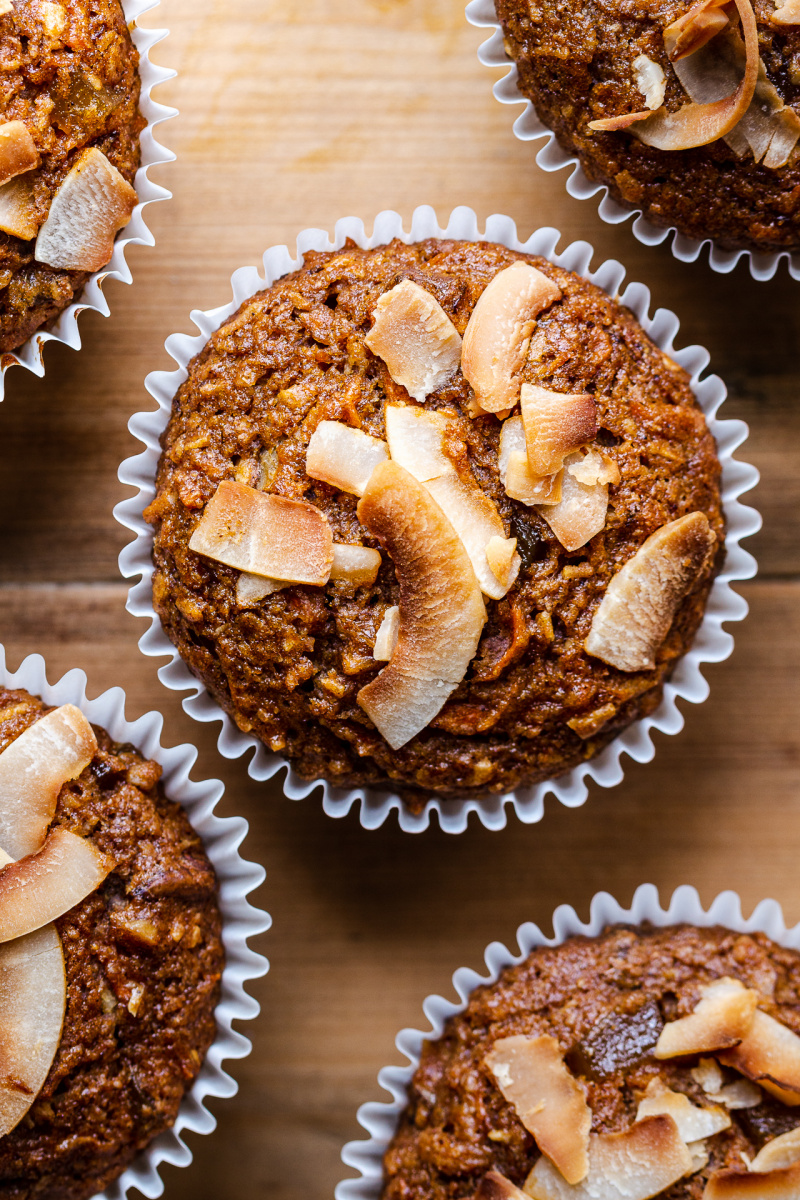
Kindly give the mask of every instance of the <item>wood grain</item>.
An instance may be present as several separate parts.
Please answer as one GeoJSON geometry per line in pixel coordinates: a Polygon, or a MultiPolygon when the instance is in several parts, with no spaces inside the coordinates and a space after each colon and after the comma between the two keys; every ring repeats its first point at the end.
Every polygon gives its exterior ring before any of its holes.
{"type": "Polygon", "coordinates": [[[129,717],[155,707],[165,714],[165,742],[193,741],[201,750],[196,775],[219,775],[228,786],[222,809],[248,816],[252,829],[244,850],[269,870],[260,898],[276,922],[261,944],[273,964],[268,978],[252,988],[264,1007],[248,1032],[254,1053],[233,1070],[241,1085],[237,1098],[214,1105],[220,1127],[213,1137],[189,1139],[196,1158],[188,1170],[166,1169],[167,1196],[196,1200],[298,1200],[333,1194],[342,1142],[358,1134],[357,1104],[381,1096],[374,1078],[380,1065],[400,1060],[392,1042],[398,1029],[421,1022],[420,1002],[430,990],[450,992],[450,975],[458,965],[480,966],[483,948],[492,939],[510,940],[523,919],[547,923],[556,904],[573,903],[585,914],[591,894],[604,887],[627,901],[638,883],[651,879],[667,892],[682,882],[694,883],[707,901],[725,886],[739,890],[746,905],[775,894],[792,920],[800,920],[796,850],[800,837],[800,497],[796,349],[800,341],[799,286],[783,271],[769,284],[755,284],[742,267],[725,277],[636,243],[628,227],[602,224],[593,203],[567,197],[564,174],[546,175],[510,130],[514,112],[491,97],[492,76],[474,56],[483,34],[466,25],[460,0],[165,0],[147,22],[173,28],[154,56],[180,73],[159,95],[182,111],[161,133],[179,160],[155,173],[176,197],[149,210],[158,247],[132,252],[134,286],[109,288],[112,317],[82,317],[83,352],[48,348],[44,381],[12,371],[0,413],[0,632],[12,666],[33,650],[45,655],[53,679],[75,664],[87,670],[92,694],[118,683],[127,690],[129,717]],[[395,208],[407,219],[418,203],[432,203],[442,216],[459,204],[513,216],[524,235],[546,224],[594,244],[598,259],[616,257],[682,320],[680,343],[703,342],[731,391],[726,411],[751,423],[751,437],[742,453],[764,473],[753,499],[765,517],[764,531],[750,543],[760,562],[760,578],[743,589],[752,607],[730,661],[710,669],[711,699],[686,711],[686,729],[676,738],[658,737],[654,763],[628,766],[624,783],[608,793],[594,788],[584,809],[569,812],[551,801],[542,824],[490,834],[476,826],[460,837],[402,835],[392,826],[367,834],[352,815],[338,822],[323,816],[317,797],[291,804],[276,784],[258,785],[215,751],[215,727],[192,723],[135,644],[145,625],[126,614],[116,559],[126,538],[110,511],[127,492],[116,478],[118,462],[138,448],[125,427],[130,414],[152,403],[142,387],[146,372],[171,365],[162,345],[168,332],[191,329],[188,311],[226,302],[231,272],[309,225],[331,229],[337,217],[395,208]]]}

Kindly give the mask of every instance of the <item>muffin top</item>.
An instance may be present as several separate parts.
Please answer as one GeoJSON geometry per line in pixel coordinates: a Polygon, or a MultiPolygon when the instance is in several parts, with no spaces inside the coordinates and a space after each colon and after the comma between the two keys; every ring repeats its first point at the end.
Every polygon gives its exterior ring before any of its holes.
{"type": "Polygon", "coordinates": [[[683,925],[661,929],[612,927],[596,938],[574,937],[556,948],[538,947],[521,965],[504,970],[496,983],[476,988],[463,1011],[449,1019],[440,1038],[425,1045],[396,1134],[385,1157],[384,1200],[479,1197],[483,1200],[586,1200],[590,1197],[679,1200],[714,1200],[797,1195],[800,1147],[800,956],[760,934],[737,934],[719,927],[704,929],[683,925]]]}
{"type": "Polygon", "coordinates": [[[684,371],[653,344],[629,311],[578,275],[499,245],[436,240],[306,255],[304,266],[244,303],[194,359],[173,403],[148,520],[154,525],[154,602],[169,638],[238,725],[289,757],[299,773],[345,785],[392,780],[414,805],[429,791],[458,796],[547,778],[596,753],[618,730],[658,703],[664,680],[698,628],[724,534],[715,446],[684,371]],[[627,661],[585,648],[609,585],[646,544],[685,518],[679,559],[688,572],[648,655],[627,661]],[[518,338],[516,366],[493,353],[501,341],[494,301],[517,304],[521,291],[537,312],[506,324],[518,338]],[[422,713],[426,720],[398,729],[407,712],[422,713]],[[489,339],[470,334],[488,323],[489,339]]]}
{"type": "Polygon", "coordinates": [[[676,0],[632,6],[619,3],[608,6],[548,0],[495,0],[508,54],[518,66],[518,85],[565,148],[578,156],[586,175],[607,185],[612,196],[623,205],[640,209],[650,221],[698,239],[713,238],[723,248],[794,252],[800,249],[800,8],[791,0],[780,9],[770,0],[741,0],[738,7],[700,0],[693,5],[676,0]],[[739,104],[719,105],[745,85],[739,104]],[[617,129],[592,127],[617,118],[624,118],[617,129]],[[717,108],[690,111],[684,106],[715,103],[717,108]],[[626,123],[634,113],[642,119],[626,123]]]}
{"type": "Polygon", "coordinates": [[[137,198],[132,186],[140,160],[139,137],[145,123],[138,109],[140,86],[137,55],[119,0],[1,0],[0,9],[0,290],[0,351],[12,350],[69,304],[91,274],[109,262],[117,230],[129,220],[137,198]]]}
{"type": "Polygon", "coordinates": [[[54,1197],[81,1200],[103,1190],[154,1137],[174,1122],[181,1099],[196,1077],[215,1034],[214,1010],[219,994],[223,955],[215,873],[181,806],[165,798],[159,781],[162,769],[128,745],[115,744],[104,730],[91,727],[73,706],[52,709],[27,692],[0,688],[0,843],[14,861],[0,870],[0,971],[4,1075],[0,1095],[0,1188],[8,1197],[54,1197]],[[35,1012],[36,1046],[27,1046],[24,1029],[35,1012]],[[20,1024],[15,1017],[15,997],[27,996],[20,1024]],[[46,825],[50,804],[56,805],[52,823],[46,825]],[[26,770],[32,787],[21,786],[26,770]]]}

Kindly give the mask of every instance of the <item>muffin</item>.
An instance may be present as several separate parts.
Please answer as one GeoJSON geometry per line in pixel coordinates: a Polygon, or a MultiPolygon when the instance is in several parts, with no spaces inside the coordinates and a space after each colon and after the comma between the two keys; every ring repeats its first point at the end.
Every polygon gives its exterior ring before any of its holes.
{"type": "Polygon", "coordinates": [[[721,927],[700,928],[684,924],[664,928],[611,926],[596,938],[572,937],[555,948],[539,946],[519,965],[506,968],[495,982],[472,991],[463,1010],[447,1020],[441,1037],[425,1044],[384,1163],[383,1200],[478,1197],[482,1200],[648,1200],[713,1200],[797,1196],[800,1178],[800,953],[779,946],[762,933],[738,934],[721,927]]]}
{"type": "Polygon", "coordinates": [[[684,372],[650,341],[630,312],[582,278],[544,260],[489,243],[431,240],[308,254],[303,267],[246,301],[195,357],[174,400],[147,520],[154,526],[153,602],[166,632],[187,664],[239,726],[288,758],[299,775],[347,786],[391,783],[417,809],[431,793],[458,798],[551,778],[598,753],[624,726],[658,706],[664,681],[694,638],[725,545],[716,447],[684,372]]]}
{"type": "Polygon", "coordinates": [[[577,156],[587,177],[606,186],[618,204],[641,211],[654,225],[673,227],[691,239],[713,239],[722,248],[765,252],[800,251],[800,7],[792,0],[781,6],[770,0],[739,0],[736,5],[700,0],[694,4],[671,0],[660,6],[587,7],[574,1],[495,0],[507,53],[518,68],[517,86],[566,151],[577,156]]]}
{"type": "Polygon", "coordinates": [[[0,1003],[4,1076],[0,1090],[0,1191],[5,1196],[77,1200],[97,1194],[119,1176],[135,1155],[174,1123],[181,1100],[197,1076],[216,1031],[214,1011],[219,997],[223,955],[215,873],[182,808],[165,797],[159,782],[161,768],[128,745],[119,745],[71,704],[52,709],[25,691],[0,688],[0,904],[0,1003]]]}
{"type": "Polygon", "coordinates": [[[91,274],[106,265],[112,256],[115,235],[130,219],[137,200],[133,184],[140,159],[139,135],[146,124],[139,111],[138,56],[119,0],[1,0],[0,5],[0,112],[0,351],[10,351],[21,345],[36,329],[58,316],[81,290],[91,274]]]}

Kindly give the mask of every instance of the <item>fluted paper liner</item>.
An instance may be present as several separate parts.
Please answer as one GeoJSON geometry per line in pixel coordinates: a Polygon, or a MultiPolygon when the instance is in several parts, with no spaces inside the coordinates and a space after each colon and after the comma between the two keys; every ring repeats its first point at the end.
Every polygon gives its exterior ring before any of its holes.
{"type": "Polygon", "coordinates": [[[511,218],[491,215],[481,233],[474,211],[457,207],[443,230],[432,207],[420,207],[414,212],[410,230],[405,232],[400,215],[388,210],[377,215],[371,236],[356,217],[338,220],[332,240],[322,229],[301,232],[294,257],[286,246],[273,246],[263,256],[263,276],[254,266],[238,269],[231,278],[233,299],[215,310],[191,312],[199,335],[173,334],[165,345],[178,366],[173,372],[152,372],[145,383],[158,405],[158,410],[136,413],[128,427],[146,448],[120,465],[119,480],[138,489],[138,494],[115,507],[115,518],[137,536],[120,554],[120,569],[125,578],[142,577],[129,591],[127,610],[152,622],[138,644],[145,655],[171,659],[158,670],[162,682],[172,690],[193,692],[182,701],[186,711],[200,721],[221,721],[218,750],[230,759],[254,750],[247,769],[254,779],[266,781],[285,769],[284,793],[295,800],[321,788],[325,813],[342,817],[358,802],[362,827],[377,828],[396,809],[401,829],[414,833],[427,828],[434,812],[446,832],[463,832],[473,811],[486,828],[499,829],[506,825],[506,806],[512,806],[520,820],[531,824],[543,816],[545,796],[550,792],[567,807],[580,806],[587,797],[586,778],[608,788],[623,778],[622,754],[644,763],[653,757],[652,730],[675,734],[684,726],[677,698],[698,703],[706,699],[709,690],[701,672],[701,663],[722,661],[730,655],[734,642],[722,623],[744,619],[748,604],[731,588],[731,582],[754,576],[756,561],[738,543],[760,527],[760,516],[737,498],[757,483],[758,471],[734,458],[734,451],[747,438],[747,426],[740,420],[721,421],[715,416],[727,393],[721,380],[715,374],[702,378],[710,354],[698,345],[674,349],[679,323],[676,315],[662,308],[649,316],[650,292],[642,284],[630,283],[622,291],[625,272],[621,264],[610,259],[591,271],[593,248],[582,240],[557,253],[559,231],[544,227],[522,242],[511,218]],[[399,238],[408,243],[436,237],[498,242],[516,250],[541,255],[560,266],[579,273],[630,308],[654,342],[690,373],[692,386],[716,441],[722,469],[722,495],[727,527],[725,563],[711,590],[704,619],[689,652],[678,662],[657,711],[628,727],[602,753],[559,778],[501,794],[462,800],[430,799],[421,813],[412,813],[388,784],[385,788],[341,788],[300,778],[284,759],[238,728],[191,673],[164,632],[152,604],[152,531],[142,517],[143,508],[153,499],[161,436],[167,425],[175,392],[187,376],[187,365],[211,335],[249,297],[302,264],[305,251],[340,249],[348,237],[366,249],[399,238]]]}
{"type": "Polygon", "coordinates": [[[14,673],[6,668],[4,648],[0,644],[0,681],[5,687],[25,689],[51,705],[71,703],[80,708],[91,722],[104,727],[115,741],[133,744],[144,756],[156,760],[163,768],[162,781],[166,795],[183,806],[217,873],[226,962],[223,973],[221,997],[216,1010],[217,1035],[208,1052],[196,1082],[183,1099],[174,1126],[157,1137],[104,1193],[99,1200],[123,1200],[133,1187],[150,1199],[162,1195],[164,1188],[158,1169],[161,1163],[187,1167],[193,1156],[182,1135],[186,1132],[211,1133],[217,1121],[204,1103],[207,1097],[231,1097],[238,1091],[238,1083],[222,1068],[225,1060],[247,1057],[252,1043],[233,1027],[233,1022],[257,1017],[260,1007],[246,992],[244,983],[267,973],[268,960],[248,947],[248,938],[271,927],[269,915],[251,905],[246,897],[265,880],[264,868],[241,858],[238,850],[247,832],[247,822],[242,817],[220,818],[213,812],[225,789],[220,780],[195,781],[189,775],[198,753],[189,743],[165,748],[160,741],[164,718],[152,711],[132,722],[125,718],[125,692],[115,687],[92,699],[87,698],[85,672],[74,668],[52,685],[47,680],[45,662],[40,655],[29,655],[14,673]]]}
{"type": "Polygon", "coordinates": [[[546,140],[536,155],[536,162],[544,171],[551,172],[572,168],[565,189],[574,198],[584,200],[602,194],[598,204],[598,213],[607,224],[617,225],[631,218],[633,235],[643,244],[653,247],[672,237],[671,250],[674,257],[683,262],[695,262],[707,247],[711,269],[726,275],[745,257],[753,279],[760,281],[772,279],[782,259],[786,259],[790,276],[800,281],[800,253],[791,254],[787,251],[770,253],[757,253],[745,250],[725,250],[709,239],[693,239],[681,233],[673,226],[657,226],[646,219],[639,208],[621,205],[610,196],[606,184],[589,180],[582,168],[578,157],[563,148],[552,131],[539,118],[533,103],[518,89],[518,69],[505,52],[502,28],[496,14],[494,0],[471,0],[466,9],[467,20],[474,26],[495,31],[479,48],[478,57],[481,64],[492,68],[509,67],[507,74],[493,85],[493,93],[499,102],[506,105],[523,104],[524,110],[513,123],[513,132],[522,141],[546,140]]]}
{"type": "Polygon", "coordinates": [[[424,1041],[441,1037],[448,1017],[463,1010],[471,993],[480,985],[495,983],[504,968],[521,963],[537,946],[557,946],[576,934],[595,938],[608,925],[623,923],[637,925],[647,922],[659,928],[684,922],[700,927],[719,925],[740,933],[763,932],[779,945],[800,951],[800,924],[787,929],[780,905],[774,899],[761,901],[748,919],[743,916],[739,896],[732,891],[721,892],[705,910],[694,887],[684,886],[677,888],[664,909],[655,886],[647,883],[636,890],[630,908],[626,908],[605,891],[592,897],[588,922],[582,922],[574,909],[564,904],[553,913],[553,937],[549,937],[534,923],[524,923],[517,931],[518,953],[494,941],[485,950],[486,975],[465,967],[454,972],[451,982],[459,998],[456,1003],[439,995],[429,995],[421,1005],[430,1029],[403,1029],[397,1036],[395,1044],[409,1065],[384,1067],[378,1074],[378,1082],[392,1097],[391,1101],[366,1103],[358,1110],[357,1119],[370,1136],[368,1140],[351,1141],[342,1149],[342,1162],[359,1172],[359,1177],[343,1180],[335,1190],[336,1200],[378,1200],[382,1188],[383,1159],[407,1100],[408,1087],[419,1064],[424,1041]]]}
{"type": "Polygon", "coordinates": [[[0,356],[0,402],[4,395],[5,373],[12,366],[21,365],[40,377],[45,373],[44,348],[49,341],[59,342],[77,350],[82,346],[77,320],[81,312],[89,309],[107,317],[111,313],[103,289],[106,279],[113,279],[130,284],[133,276],[126,260],[127,247],[134,244],[154,246],[155,240],[144,219],[143,210],[148,204],[171,198],[171,192],[150,180],[147,174],[151,167],[175,160],[175,154],[158,143],[153,130],[160,123],[177,115],[177,110],[154,101],[151,92],[155,86],[174,77],[176,71],[154,65],[149,58],[150,49],[169,35],[166,29],[152,30],[139,28],[135,23],[143,14],[158,6],[159,0],[121,0],[123,11],[140,58],[139,65],[141,88],[139,108],[147,123],[140,136],[141,160],[134,183],[138,198],[131,220],[117,236],[112,257],[108,264],[90,277],[82,291],[60,314],[51,327],[38,330],[21,346],[0,356]]]}

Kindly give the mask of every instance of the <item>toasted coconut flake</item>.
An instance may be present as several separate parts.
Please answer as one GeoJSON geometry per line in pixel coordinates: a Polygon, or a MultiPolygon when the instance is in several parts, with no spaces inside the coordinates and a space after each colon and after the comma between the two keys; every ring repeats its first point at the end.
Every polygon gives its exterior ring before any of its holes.
{"type": "MultiPolygon", "coordinates": [[[[612,579],[594,616],[590,632],[585,644],[587,653],[623,671],[652,670],[655,666],[656,654],[667,635],[677,610],[709,565],[716,539],[704,513],[694,512],[669,523],[651,535],[612,579]]],[[[713,1046],[699,1045],[696,1051],[711,1050],[713,1046]]]]}
{"type": "Polygon", "coordinates": [[[444,436],[454,423],[454,418],[443,413],[409,405],[390,405],[385,407],[385,421],[390,457],[421,483],[454,471],[454,465],[444,452],[443,443],[444,436]]]}
{"type": "MultiPolygon", "coordinates": [[[[755,17],[750,0],[734,0],[741,19],[746,51],[744,72],[733,92],[706,103],[689,102],[675,112],[670,112],[663,106],[653,112],[629,114],[625,117],[589,122],[589,129],[605,131],[630,127],[637,138],[645,144],[664,150],[683,150],[708,144],[728,134],[747,112],[755,92],[759,66],[758,38],[755,17]]],[[[690,55],[681,62],[690,62],[694,56],[690,55]]]]}
{"type": "Polygon", "coordinates": [[[13,12],[13,5],[10,0],[0,0],[0,16],[4,15],[10,12],[13,12]]]}
{"type": "Polygon", "coordinates": [[[48,216],[38,233],[35,250],[35,259],[55,268],[97,272],[108,263],[112,256],[115,236],[129,222],[138,199],[134,189],[99,149],[92,147],[82,152],[60,185],[53,198],[48,216]]]}
{"type": "Polygon", "coordinates": [[[381,296],[373,313],[374,323],[365,341],[372,353],[383,359],[393,380],[405,388],[413,398],[420,402],[451,378],[458,368],[461,355],[461,338],[445,311],[433,296],[417,284],[407,279],[381,296]]]}
{"type": "Polygon", "coordinates": [[[787,1169],[758,1174],[729,1169],[716,1171],[710,1177],[703,1193],[703,1200],[796,1200],[800,1192],[800,1164],[787,1169]]]}
{"type": "Polygon", "coordinates": [[[663,103],[666,85],[666,76],[661,66],[644,54],[639,54],[633,62],[637,89],[645,96],[646,107],[650,110],[658,109],[663,103]]]}
{"type": "Polygon", "coordinates": [[[603,452],[592,448],[583,458],[572,462],[568,469],[569,473],[580,483],[589,486],[597,484],[619,484],[621,476],[618,464],[609,456],[603,452]]]}
{"type": "Polygon", "coordinates": [[[719,1054],[720,1061],[754,1081],[788,1105],[800,1105],[800,1038],[787,1027],[760,1010],[756,1010],[751,1026],[738,1045],[719,1054]]]}
{"type": "Polygon", "coordinates": [[[541,272],[523,261],[519,260],[497,274],[487,286],[478,301],[470,318],[464,337],[461,366],[463,376],[474,389],[479,407],[485,412],[497,413],[516,404],[520,388],[519,374],[526,360],[533,326],[540,313],[562,297],[557,285],[541,272]]]}
{"type": "Polygon", "coordinates": [[[333,560],[333,542],[329,524],[324,514],[312,504],[262,492],[231,480],[223,480],[207,505],[189,543],[191,550],[242,571],[276,580],[320,585],[327,582],[333,560]]]}
{"type": "Polygon", "coordinates": [[[66,1003],[66,980],[61,940],[54,926],[49,924],[33,933],[0,946],[0,1060],[3,1064],[0,1082],[0,1137],[8,1134],[26,1114],[44,1085],[60,1042],[66,1003]]]}
{"type": "Polygon", "coordinates": [[[729,0],[698,0],[688,11],[665,28],[664,33],[664,42],[671,62],[676,62],[696,52],[704,46],[729,24],[732,6],[729,0]]]}
{"type": "MultiPolygon", "coordinates": [[[[726,134],[724,140],[740,157],[751,153],[754,159],[773,169],[786,162],[800,135],[800,121],[792,108],[785,105],[778,91],[768,79],[763,61],[759,60],[756,88],[749,107],[735,127],[726,134]]],[[[731,29],[716,37],[713,42],[696,53],[673,64],[682,86],[692,100],[703,103],[719,100],[733,89],[745,70],[746,54],[744,45],[737,31],[731,29]]]]}
{"type": "Polygon", "coordinates": [[[268,596],[290,585],[285,581],[271,579],[244,572],[237,579],[236,599],[239,606],[248,607],[258,602],[268,596]]]}
{"type": "Polygon", "coordinates": [[[530,506],[536,504],[555,504],[561,499],[562,487],[562,472],[542,478],[536,478],[530,470],[527,453],[522,418],[518,415],[504,421],[501,430],[499,446],[499,468],[502,482],[508,496],[530,506]]]}
{"type": "Polygon", "coordinates": [[[479,1184],[473,1200],[528,1200],[526,1194],[499,1172],[492,1170],[486,1174],[479,1184]]]}
{"type": "Polygon", "coordinates": [[[659,1059],[711,1052],[738,1045],[752,1026],[758,1000],[757,992],[743,986],[739,980],[725,977],[702,989],[700,1000],[691,1014],[666,1024],[662,1030],[654,1051],[654,1056],[659,1059]]]}
{"type": "Polygon", "coordinates": [[[358,702],[394,750],[407,743],[437,715],[451,693],[462,680],[477,649],[486,615],[480,588],[463,543],[427,489],[400,466],[392,461],[378,465],[358,506],[358,516],[365,528],[382,542],[394,563],[400,590],[398,641],[388,666],[358,693],[358,702]]]}
{"type": "Polygon", "coordinates": [[[455,421],[451,416],[408,406],[387,405],[385,416],[388,441],[392,460],[406,470],[430,491],[463,541],[482,590],[487,595],[496,599],[502,598],[516,578],[521,564],[519,556],[513,556],[507,583],[501,583],[489,566],[486,550],[489,541],[495,537],[505,540],[505,530],[496,506],[471,477],[468,482],[457,475],[452,462],[444,453],[443,438],[455,421]]]}
{"type": "Polygon", "coordinates": [[[708,1163],[710,1156],[708,1150],[706,1140],[700,1140],[686,1144],[692,1158],[692,1174],[696,1173],[704,1168],[708,1163]]]}
{"type": "Polygon", "coordinates": [[[789,1168],[800,1162],[800,1126],[774,1138],[765,1144],[749,1165],[750,1172],[762,1173],[789,1168]]]}
{"type": "Polygon", "coordinates": [[[562,494],[558,504],[536,507],[566,550],[572,552],[582,547],[605,527],[608,504],[608,486],[600,483],[588,486],[582,483],[570,472],[569,468],[580,460],[581,456],[577,454],[566,459],[566,468],[562,474],[562,494]]]}
{"type": "Polygon", "coordinates": [[[0,869],[0,942],[6,942],[32,932],[55,920],[81,901],[101,884],[113,865],[112,860],[98,850],[90,840],[82,838],[60,827],[49,833],[42,850],[0,869]]]}
{"type": "Polygon", "coordinates": [[[515,555],[517,538],[507,538],[495,535],[486,544],[486,556],[490,569],[502,587],[509,587],[513,570],[518,575],[519,567],[519,561],[515,555]]]}
{"type": "Polygon", "coordinates": [[[591,1135],[589,1139],[589,1171],[587,1177],[577,1186],[570,1186],[544,1155],[539,1159],[525,1182],[524,1191],[534,1200],[650,1200],[693,1169],[692,1157],[671,1116],[662,1115],[645,1118],[620,1133],[591,1135]]]}
{"type": "Polygon", "coordinates": [[[778,5],[772,15],[772,19],[774,23],[788,25],[795,25],[800,24],[800,0],[785,0],[782,4],[778,5]]]}
{"type": "Polygon", "coordinates": [[[357,545],[333,543],[333,560],[330,576],[331,580],[344,580],[355,586],[369,585],[375,582],[381,565],[381,553],[373,548],[357,545]]]}
{"type": "Polygon", "coordinates": [[[561,469],[567,456],[594,438],[597,432],[597,412],[595,399],[589,394],[559,394],[534,385],[522,384],[520,396],[521,414],[529,462],[532,474],[537,477],[552,475],[561,469]]]}
{"type": "Polygon", "coordinates": [[[651,1081],[637,1111],[637,1121],[645,1117],[664,1114],[672,1117],[678,1128],[680,1135],[687,1144],[701,1141],[731,1126],[731,1118],[725,1110],[717,1105],[701,1107],[694,1105],[686,1095],[673,1091],[664,1085],[660,1079],[656,1078],[651,1081]]]}
{"type": "Polygon", "coordinates": [[[20,121],[13,121],[0,124],[0,185],[39,166],[40,157],[32,137],[26,125],[20,121]]]}
{"type": "Polygon", "coordinates": [[[724,1086],[716,1096],[709,1097],[733,1110],[756,1107],[763,1101],[763,1095],[759,1087],[751,1081],[746,1079],[738,1079],[724,1086]]]}
{"type": "Polygon", "coordinates": [[[389,457],[386,442],[339,422],[326,420],[319,423],[311,438],[306,453],[306,473],[313,478],[321,480],[341,490],[361,496],[375,466],[389,457]]]}
{"type": "Polygon", "coordinates": [[[521,1122],[534,1137],[540,1149],[555,1165],[568,1183],[577,1184],[588,1174],[589,1163],[587,1150],[591,1125],[591,1114],[582,1087],[565,1065],[558,1041],[550,1035],[536,1037],[514,1036],[497,1040],[484,1060],[504,1097],[514,1108],[521,1122]]]}
{"type": "Polygon", "coordinates": [[[63,705],[41,718],[29,727],[0,754],[0,845],[15,860],[34,853],[42,846],[48,828],[54,817],[58,796],[63,785],[81,774],[97,752],[97,743],[93,730],[82,712],[74,705],[63,705]]]}
{"type": "Polygon", "coordinates": [[[35,200],[32,173],[15,177],[0,187],[0,230],[24,240],[35,238],[39,227],[39,220],[35,200]]]}
{"type": "Polygon", "coordinates": [[[719,1065],[714,1058],[701,1058],[697,1066],[691,1069],[690,1073],[693,1080],[707,1094],[713,1095],[718,1094],[723,1085],[724,1077],[719,1065]]]}
{"type": "Polygon", "coordinates": [[[379,661],[390,661],[397,643],[400,611],[399,606],[390,606],[386,611],[377,633],[373,651],[373,658],[379,661]]]}

